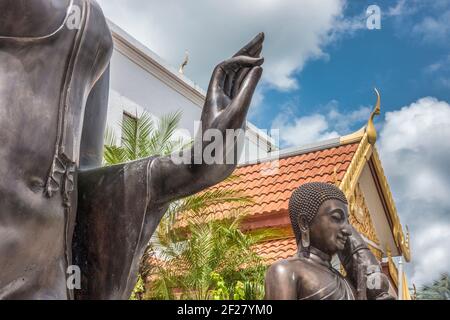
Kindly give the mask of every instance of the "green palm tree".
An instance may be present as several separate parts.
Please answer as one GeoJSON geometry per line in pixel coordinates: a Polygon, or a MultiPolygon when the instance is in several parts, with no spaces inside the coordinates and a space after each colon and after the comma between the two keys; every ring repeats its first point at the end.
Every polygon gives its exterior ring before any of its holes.
{"type": "Polygon", "coordinates": [[[424,285],[417,293],[417,300],[450,300],[450,278],[448,273],[443,273],[439,279],[434,281],[432,285],[424,285]]]}
{"type": "Polygon", "coordinates": [[[234,218],[220,221],[214,220],[208,220],[199,212],[195,217],[189,218],[187,230],[168,230],[160,229],[157,240],[153,243],[153,251],[158,253],[159,261],[154,264],[151,273],[153,279],[150,284],[147,298],[154,299],[177,299],[175,298],[202,300],[219,299],[261,299],[263,295],[263,285],[266,268],[261,258],[253,249],[257,243],[269,237],[274,236],[272,232],[266,231],[250,234],[243,233],[240,229],[240,225],[243,215],[237,214],[234,218]]]}
{"type": "MultiPolygon", "coordinates": [[[[120,127],[122,132],[121,145],[117,145],[117,140],[112,128],[107,128],[105,135],[104,156],[104,165],[108,166],[158,155],[165,156],[182,148],[187,145],[181,138],[174,140],[174,134],[181,120],[182,112],[176,112],[163,116],[159,121],[155,121],[148,113],[144,112],[139,116],[136,111],[135,117],[124,117],[120,127]]],[[[145,279],[140,272],[137,283],[133,292],[131,299],[140,299],[145,289],[145,279]]],[[[142,262],[140,269],[144,268],[142,262]]]]}
{"type": "Polygon", "coordinates": [[[124,117],[121,124],[122,136],[122,145],[116,146],[116,138],[112,129],[107,127],[105,138],[104,159],[105,165],[111,165],[139,159],[151,156],[160,155],[165,156],[186,146],[182,138],[174,139],[174,134],[179,124],[182,114],[181,112],[172,113],[162,117],[159,121],[155,121],[148,113],[144,112],[139,117],[136,113],[136,118],[128,117],[124,117]]]}
{"type": "MultiPolygon", "coordinates": [[[[124,117],[121,125],[122,137],[120,146],[115,145],[117,141],[111,128],[107,129],[105,137],[104,164],[107,166],[157,155],[166,156],[191,144],[192,142],[186,143],[181,139],[173,139],[174,134],[181,118],[181,112],[175,113],[162,117],[160,121],[154,121],[150,115],[144,112],[139,117],[136,113],[136,118],[124,117]]],[[[246,197],[242,196],[233,191],[214,190],[201,193],[172,203],[162,220],[143,257],[140,267],[140,275],[131,299],[142,299],[146,289],[146,279],[151,273],[151,266],[147,263],[150,257],[154,256],[159,244],[163,244],[168,248],[175,248],[182,235],[172,229],[179,213],[189,211],[199,216],[210,206],[218,203],[245,202],[251,201],[246,197]]],[[[170,269],[159,268],[158,273],[162,276],[159,278],[169,280],[170,269]]],[[[164,292],[163,284],[161,281],[159,292],[164,292]]],[[[163,254],[169,253],[163,250],[163,254]]]]}

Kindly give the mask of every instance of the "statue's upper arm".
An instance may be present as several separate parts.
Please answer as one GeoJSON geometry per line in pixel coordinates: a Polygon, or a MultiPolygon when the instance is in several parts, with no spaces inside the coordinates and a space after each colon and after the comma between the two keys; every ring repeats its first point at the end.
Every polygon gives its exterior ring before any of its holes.
{"type": "Polygon", "coordinates": [[[91,7],[91,18],[86,28],[91,32],[85,32],[90,35],[89,41],[91,46],[95,49],[89,74],[89,82],[91,90],[87,99],[85,109],[80,150],[80,167],[85,169],[101,166],[103,157],[103,145],[108,106],[110,69],[110,62],[113,50],[113,39],[105,18],[98,4],[94,1],[90,3],[91,7]]]}
{"type": "Polygon", "coordinates": [[[265,300],[293,300],[297,299],[297,278],[288,263],[284,261],[281,261],[271,266],[268,270],[266,275],[265,288],[265,300]]]}
{"type": "Polygon", "coordinates": [[[108,106],[109,86],[109,67],[108,67],[91,91],[87,101],[84,117],[80,153],[80,167],[85,169],[98,167],[102,166],[104,136],[108,106]]]}

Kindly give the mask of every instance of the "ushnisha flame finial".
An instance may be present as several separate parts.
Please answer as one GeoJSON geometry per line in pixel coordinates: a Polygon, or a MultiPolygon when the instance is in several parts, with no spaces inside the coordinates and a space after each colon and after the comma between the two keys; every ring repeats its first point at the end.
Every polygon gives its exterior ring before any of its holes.
{"type": "Polygon", "coordinates": [[[374,123],[374,118],[376,115],[380,115],[381,109],[381,97],[379,92],[377,88],[373,88],[377,96],[377,102],[375,107],[369,119],[366,130],[368,136],[368,140],[371,145],[375,144],[377,140],[377,132],[374,123]]]}

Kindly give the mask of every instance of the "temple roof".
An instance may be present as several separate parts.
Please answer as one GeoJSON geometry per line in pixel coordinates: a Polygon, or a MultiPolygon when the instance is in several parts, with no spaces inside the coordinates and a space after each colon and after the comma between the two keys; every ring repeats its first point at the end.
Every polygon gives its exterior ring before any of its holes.
{"type": "MultiPolygon", "coordinates": [[[[243,216],[242,228],[245,232],[260,229],[274,229],[281,233],[280,238],[259,244],[256,249],[266,261],[274,261],[292,256],[296,250],[296,245],[290,225],[288,210],[289,199],[293,191],[300,185],[310,182],[324,182],[338,185],[350,199],[364,166],[368,165],[373,166],[377,183],[380,187],[380,196],[386,204],[386,214],[393,237],[399,252],[403,253],[406,259],[410,259],[408,240],[404,235],[386,179],[383,172],[376,149],[369,142],[369,138],[365,130],[361,130],[351,135],[331,140],[303,148],[291,149],[254,163],[250,163],[239,166],[234,173],[234,178],[221,183],[208,190],[233,190],[252,199],[251,203],[223,203],[212,205],[202,213],[204,221],[230,219],[239,214],[243,216]]],[[[187,219],[195,213],[185,212],[180,215],[176,224],[177,229],[187,227],[187,219]]]]}
{"type": "Polygon", "coordinates": [[[291,155],[280,159],[271,160],[260,163],[243,165],[237,168],[233,174],[235,178],[230,181],[223,182],[209,190],[233,190],[252,199],[252,203],[240,204],[221,204],[210,206],[205,214],[209,215],[211,219],[218,220],[231,217],[238,210],[244,211],[247,218],[271,214],[283,215],[287,213],[289,199],[293,191],[301,184],[314,181],[332,183],[343,179],[358,146],[357,142],[352,144],[336,146],[329,148],[327,143],[326,148],[307,152],[300,151],[297,155],[291,155]]]}
{"type": "Polygon", "coordinates": [[[292,238],[281,239],[277,239],[263,242],[255,246],[254,251],[260,255],[265,265],[270,265],[280,260],[289,258],[294,256],[297,252],[297,246],[295,238],[291,237],[292,238]]]}
{"type": "MultiPolygon", "coordinates": [[[[340,139],[333,139],[322,143],[295,150],[287,150],[278,156],[261,160],[259,163],[250,163],[238,167],[234,173],[235,178],[230,181],[222,182],[209,190],[233,190],[252,199],[252,203],[238,204],[221,204],[210,206],[204,214],[208,216],[205,220],[220,220],[230,218],[238,212],[245,212],[245,217],[243,221],[243,229],[252,230],[266,228],[288,228],[287,234],[280,239],[275,239],[258,244],[255,249],[263,259],[265,264],[271,264],[276,261],[293,256],[297,250],[297,245],[290,229],[290,222],[288,214],[288,205],[291,194],[299,185],[310,182],[316,182],[337,183],[343,179],[351,163],[359,144],[355,142],[341,145],[340,139]]],[[[187,216],[193,213],[185,213],[176,225],[184,228],[187,216]]]]}
{"type": "MultiPolygon", "coordinates": [[[[288,205],[291,194],[300,185],[310,182],[322,182],[336,184],[344,192],[351,203],[361,175],[365,167],[369,167],[377,188],[376,193],[383,205],[384,209],[382,214],[386,216],[386,227],[391,235],[395,248],[390,248],[405,256],[406,260],[410,261],[409,242],[409,236],[405,236],[396,209],[394,201],[375,146],[377,135],[373,122],[374,116],[379,113],[380,98],[377,91],[378,99],[377,106],[371,116],[368,125],[360,130],[350,135],[302,147],[278,151],[267,158],[239,166],[233,174],[234,178],[221,183],[208,190],[233,190],[240,194],[251,198],[252,202],[243,204],[233,203],[224,203],[212,205],[203,214],[204,221],[213,220],[220,220],[232,218],[239,214],[243,215],[242,228],[245,232],[260,229],[274,229],[284,232],[279,238],[258,245],[256,249],[268,262],[274,261],[292,256],[296,250],[296,244],[293,235],[288,212],[288,205]]],[[[185,212],[178,217],[177,228],[184,228],[187,224],[186,219],[194,213],[185,212]]]]}

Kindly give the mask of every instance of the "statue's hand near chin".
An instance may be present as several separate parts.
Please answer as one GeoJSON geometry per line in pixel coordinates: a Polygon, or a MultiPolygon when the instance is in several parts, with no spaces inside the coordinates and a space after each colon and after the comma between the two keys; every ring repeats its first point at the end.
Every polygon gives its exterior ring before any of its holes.
{"type": "Polygon", "coordinates": [[[389,281],[386,275],[380,272],[375,272],[367,276],[367,296],[369,300],[395,300],[395,298],[389,294],[389,281]]]}
{"type": "Polygon", "coordinates": [[[382,293],[381,295],[375,298],[375,300],[396,300],[395,297],[394,297],[387,293],[382,293]]]}

